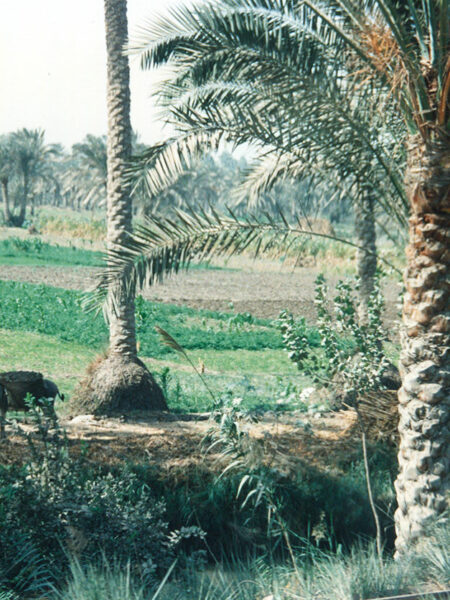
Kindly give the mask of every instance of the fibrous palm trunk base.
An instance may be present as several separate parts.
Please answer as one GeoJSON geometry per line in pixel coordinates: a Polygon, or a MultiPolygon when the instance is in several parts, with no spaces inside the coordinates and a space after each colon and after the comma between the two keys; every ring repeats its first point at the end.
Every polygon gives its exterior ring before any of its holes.
{"type": "Polygon", "coordinates": [[[75,392],[71,405],[71,414],[86,414],[107,415],[128,414],[134,411],[163,411],[168,410],[167,404],[161,389],[144,364],[137,358],[114,354],[95,361],[88,370],[87,376],[75,392]]]}

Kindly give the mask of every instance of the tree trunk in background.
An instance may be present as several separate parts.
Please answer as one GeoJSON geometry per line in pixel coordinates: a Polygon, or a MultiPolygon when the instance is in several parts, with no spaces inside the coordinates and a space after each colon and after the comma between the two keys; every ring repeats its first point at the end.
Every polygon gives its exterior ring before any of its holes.
{"type": "Polygon", "coordinates": [[[20,209],[19,213],[15,218],[17,227],[22,227],[25,220],[26,214],[26,208],[28,199],[29,191],[29,178],[27,173],[24,173],[23,178],[23,192],[20,205],[20,209]]]}
{"type": "MultiPolygon", "coordinates": [[[[96,413],[107,414],[137,410],[168,409],[161,390],[145,366],[137,357],[136,343],[134,289],[130,294],[121,280],[109,294],[114,296],[114,310],[111,301],[108,313],[110,333],[110,343],[108,357],[97,365],[84,390],[78,394],[77,403],[80,409],[83,405],[96,413]]],[[[108,126],[107,165],[108,174],[107,187],[107,250],[116,250],[132,231],[132,203],[128,188],[123,181],[127,162],[131,154],[131,138],[129,72],[128,58],[122,53],[127,40],[127,0],[104,0],[107,55],[107,92],[108,126]]]]}
{"type": "Polygon", "coordinates": [[[9,202],[8,187],[8,178],[4,176],[1,180],[2,197],[4,204],[4,209],[5,225],[12,225],[12,216],[10,210],[9,202]]]}
{"type": "Polygon", "coordinates": [[[407,191],[411,204],[410,241],[407,253],[408,262],[405,277],[406,293],[404,301],[401,364],[402,387],[399,393],[400,426],[399,473],[396,483],[398,506],[395,517],[397,537],[396,543],[397,553],[403,553],[420,538],[430,523],[448,507],[450,454],[450,300],[450,172],[448,157],[450,153],[448,142],[440,148],[430,148],[420,138],[411,140],[408,152],[407,191]]]}
{"type": "Polygon", "coordinates": [[[357,258],[358,276],[360,280],[360,285],[359,294],[360,298],[359,305],[359,318],[362,323],[367,321],[368,302],[369,298],[374,288],[374,278],[376,273],[377,263],[376,232],[375,228],[374,207],[374,199],[369,195],[363,195],[361,200],[355,206],[355,220],[354,224],[356,243],[365,250],[358,249],[357,254],[357,258]]]}

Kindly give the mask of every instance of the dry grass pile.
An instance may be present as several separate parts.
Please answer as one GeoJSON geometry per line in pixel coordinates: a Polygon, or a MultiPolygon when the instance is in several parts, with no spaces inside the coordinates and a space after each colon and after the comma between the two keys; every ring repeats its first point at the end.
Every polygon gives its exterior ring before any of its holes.
{"type": "Polygon", "coordinates": [[[144,364],[137,358],[132,358],[103,354],[96,358],[88,367],[85,376],[75,391],[70,406],[70,411],[72,415],[86,414],[107,415],[128,414],[134,411],[153,410],[168,410],[162,391],[144,364]]]}
{"type": "Polygon", "coordinates": [[[371,392],[367,393],[359,399],[359,410],[362,417],[368,438],[372,441],[379,441],[386,442],[393,445],[397,445],[398,441],[398,424],[399,420],[398,407],[398,392],[393,390],[383,390],[385,391],[371,392]]]}

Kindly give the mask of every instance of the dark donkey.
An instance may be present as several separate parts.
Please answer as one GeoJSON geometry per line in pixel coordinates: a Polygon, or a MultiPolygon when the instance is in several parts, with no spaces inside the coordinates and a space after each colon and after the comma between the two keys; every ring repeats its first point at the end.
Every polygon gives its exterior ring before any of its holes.
{"type": "Polygon", "coordinates": [[[27,394],[32,395],[37,401],[37,403],[43,405],[42,399],[53,399],[51,409],[53,412],[53,403],[58,395],[64,401],[64,395],[60,393],[58,388],[54,382],[48,379],[44,379],[42,374],[38,372],[28,371],[12,371],[0,373],[0,438],[5,438],[5,423],[7,410],[26,411],[30,409],[25,402],[27,394]]]}

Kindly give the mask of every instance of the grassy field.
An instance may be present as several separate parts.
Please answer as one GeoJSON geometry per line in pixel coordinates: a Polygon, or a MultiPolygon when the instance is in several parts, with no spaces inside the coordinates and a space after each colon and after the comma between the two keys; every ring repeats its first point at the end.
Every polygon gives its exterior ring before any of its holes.
{"type": "MultiPolygon", "coordinates": [[[[148,301],[138,296],[136,303],[136,325],[140,355],[161,383],[173,410],[200,411],[211,410],[211,397],[202,382],[185,360],[161,342],[154,326],[167,330],[189,354],[191,360],[205,370],[205,376],[216,397],[226,394],[243,398],[246,407],[280,410],[299,406],[293,399],[298,397],[301,389],[311,384],[309,378],[300,375],[284,351],[281,335],[274,321],[254,318],[251,314],[202,310],[148,301]]],[[[82,292],[53,287],[10,281],[0,281],[0,319],[5,343],[0,350],[0,369],[40,369],[57,382],[63,392],[70,396],[89,363],[107,348],[108,332],[102,315],[84,312],[82,292]]],[[[13,237],[0,241],[0,263],[19,265],[37,264],[77,266],[101,266],[102,254],[97,251],[53,245],[34,237],[24,239],[13,237]]],[[[315,328],[310,326],[306,331],[311,347],[320,344],[315,328]]],[[[389,347],[390,355],[395,357],[396,347],[389,347]]],[[[196,265],[195,268],[213,268],[208,265],[196,265]]]]}
{"type": "Polygon", "coordinates": [[[87,266],[100,267],[104,265],[103,256],[100,251],[85,250],[74,246],[62,246],[49,244],[38,237],[20,238],[22,237],[11,237],[6,239],[0,240],[0,264],[15,265],[48,265],[87,266]]]}
{"type": "MultiPolygon", "coordinates": [[[[139,297],[136,304],[137,334],[141,356],[161,382],[167,394],[170,407],[176,410],[203,411],[211,408],[211,398],[200,380],[183,358],[162,343],[155,329],[156,324],[166,330],[187,350],[192,361],[205,369],[205,376],[217,397],[226,392],[245,398],[246,405],[254,407],[280,409],[286,406],[285,398],[294,390],[310,383],[308,379],[300,376],[283,349],[281,335],[273,322],[254,318],[247,314],[236,314],[198,310],[147,301],[139,297]]],[[[108,332],[102,316],[84,312],[82,305],[83,294],[79,292],[23,283],[0,281],[2,336],[4,343],[0,350],[0,370],[25,369],[41,370],[56,382],[69,397],[88,364],[108,346],[108,332]]],[[[316,344],[315,331],[311,328],[311,341],[316,344]]]]}

